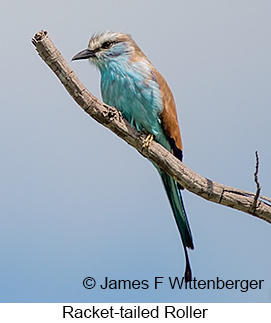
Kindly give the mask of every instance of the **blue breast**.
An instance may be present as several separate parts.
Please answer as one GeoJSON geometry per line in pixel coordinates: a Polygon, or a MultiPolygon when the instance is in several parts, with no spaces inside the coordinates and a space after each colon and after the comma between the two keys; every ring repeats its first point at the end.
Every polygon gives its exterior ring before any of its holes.
{"type": "Polygon", "coordinates": [[[104,66],[105,65],[99,66],[101,73],[101,91],[104,102],[117,108],[130,123],[140,131],[145,130],[146,132],[154,135],[156,140],[162,144],[168,146],[165,141],[164,134],[160,119],[160,114],[163,108],[162,99],[160,93],[159,85],[154,77],[149,64],[143,61],[132,62],[124,59],[121,61],[112,61],[104,66]]]}

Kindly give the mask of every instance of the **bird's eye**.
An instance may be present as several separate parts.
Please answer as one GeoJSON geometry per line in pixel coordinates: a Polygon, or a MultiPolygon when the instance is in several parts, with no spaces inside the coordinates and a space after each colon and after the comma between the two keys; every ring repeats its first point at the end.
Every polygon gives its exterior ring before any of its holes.
{"type": "Polygon", "coordinates": [[[111,47],[111,45],[115,42],[109,41],[104,42],[101,46],[102,49],[109,49],[107,48],[111,47]]]}

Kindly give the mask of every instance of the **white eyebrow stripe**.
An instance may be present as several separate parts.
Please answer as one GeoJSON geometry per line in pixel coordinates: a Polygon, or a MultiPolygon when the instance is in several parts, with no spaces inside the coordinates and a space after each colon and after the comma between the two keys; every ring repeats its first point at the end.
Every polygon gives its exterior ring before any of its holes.
{"type": "Polygon", "coordinates": [[[119,41],[117,40],[119,36],[123,35],[122,33],[114,32],[103,32],[105,33],[97,34],[96,34],[90,39],[89,44],[89,49],[94,50],[101,47],[104,42],[109,41],[109,42],[114,41],[119,41]]]}

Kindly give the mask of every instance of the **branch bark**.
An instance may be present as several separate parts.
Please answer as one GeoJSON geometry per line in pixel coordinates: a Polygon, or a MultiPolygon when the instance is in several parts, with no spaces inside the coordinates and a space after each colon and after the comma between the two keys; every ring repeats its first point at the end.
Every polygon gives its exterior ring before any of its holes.
{"type": "Polygon", "coordinates": [[[165,171],[189,191],[210,201],[236,209],[252,215],[271,223],[271,199],[263,196],[256,196],[260,193],[256,194],[227,186],[217,183],[194,172],[182,163],[163,147],[159,144],[153,141],[150,148],[143,148],[143,144],[146,137],[144,133],[139,132],[134,128],[124,119],[114,107],[111,107],[99,100],[88,91],[69,66],[52,42],[46,31],[40,31],[34,37],[32,41],[38,53],[45,62],[53,71],[73,98],[83,110],[97,121],[111,130],[117,135],[139,151],[141,154],[156,164],[165,171]]]}

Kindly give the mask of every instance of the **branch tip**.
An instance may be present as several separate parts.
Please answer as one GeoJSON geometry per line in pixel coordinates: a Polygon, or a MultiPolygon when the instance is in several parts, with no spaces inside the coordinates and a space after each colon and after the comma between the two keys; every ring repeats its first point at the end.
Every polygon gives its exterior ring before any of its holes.
{"type": "Polygon", "coordinates": [[[254,180],[256,184],[257,189],[256,192],[251,209],[252,209],[252,214],[254,214],[256,210],[257,204],[258,199],[260,195],[261,187],[258,179],[259,169],[259,158],[258,151],[255,152],[256,159],[256,163],[254,176],[254,180]]]}
{"type": "Polygon", "coordinates": [[[42,41],[48,34],[48,32],[46,31],[42,30],[40,31],[34,35],[33,39],[32,37],[32,42],[35,47],[37,43],[37,42],[42,41]]]}

